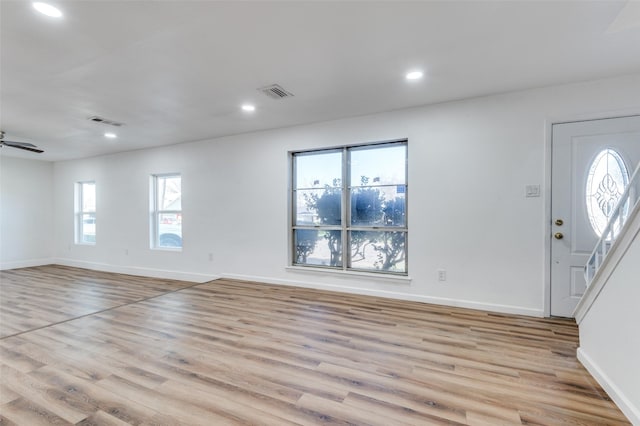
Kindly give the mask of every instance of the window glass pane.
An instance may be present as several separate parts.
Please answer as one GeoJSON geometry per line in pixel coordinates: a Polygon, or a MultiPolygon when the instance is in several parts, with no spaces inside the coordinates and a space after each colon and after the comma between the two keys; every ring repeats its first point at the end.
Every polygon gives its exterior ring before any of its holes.
{"type": "Polygon", "coordinates": [[[342,153],[334,151],[332,152],[310,153],[295,154],[295,188],[323,188],[327,186],[332,187],[340,187],[342,178],[342,153]]]}
{"type": "Polygon", "coordinates": [[[161,176],[157,178],[157,204],[159,210],[181,210],[181,176],[169,176],[163,177],[161,176]]]}
{"type": "Polygon", "coordinates": [[[349,267],[355,269],[384,271],[400,273],[406,272],[406,233],[393,231],[352,231],[350,234],[350,263],[349,267]]]}
{"type": "Polygon", "coordinates": [[[179,213],[160,213],[158,216],[158,247],[169,248],[182,248],[182,215],[179,213]]]}
{"type": "Polygon", "coordinates": [[[338,188],[324,188],[326,189],[308,190],[299,190],[295,191],[296,203],[296,225],[341,225],[341,219],[342,191],[338,188]]]}
{"type": "Polygon", "coordinates": [[[405,207],[405,188],[403,184],[398,186],[382,187],[360,187],[351,191],[351,224],[354,226],[399,226],[404,227],[406,222],[405,207]]]}
{"type": "Polygon", "coordinates": [[[395,226],[406,227],[406,188],[402,185],[398,185],[400,186],[383,188],[384,190],[385,200],[383,204],[383,222],[384,226],[395,226]]]}
{"type": "Polygon", "coordinates": [[[81,183],[81,189],[82,195],[81,193],[82,204],[81,208],[83,212],[95,212],[96,208],[96,198],[95,183],[91,182],[81,183]]]}
{"type": "Polygon", "coordinates": [[[82,214],[81,217],[82,222],[80,228],[81,226],[81,231],[80,242],[85,243],[96,243],[96,222],[95,213],[90,213],[88,214],[82,214]]]}
{"type": "Polygon", "coordinates": [[[361,226],[383,226],[383,210],[384,196],[378,188],[363,187],[352,190],[351,197],[351,221],[352,225],[361,226]]]}
{"type": "Polygon", "coordinates": [[[295,229],[294,232],[294,245],[295,249],[294,264],[303,265],[318,265],[340,267],[342,266],[342,232],[338,230],[295,229]]]}
{"type": "MultiPolygon", "coordinates": [[[[585,194],[586,199],[587,211],[592,227],[597,236],[600,237],[609,221],[614,209],[627,186],[629,182],[629,174],[622,158],[614,149],[605,149],[598,154],[594,160],[589,170],[585,194]]],[[[622,213],[626,217],[627,211],[622,213]]]]}
{"type": "Polygon", "coordinates": [[[297,190],[294,192],[295,200],[295,225],[320,225],[320,220],[318,216],[316,207],[317,203],[324,191],[319,189],[317,190],[297,190]]]}
{"type": "Polygon", "coordinates": [[[361,148],[354,148],[350,150],[351,180],[351,187],[366,185],[405,184],[406,176],[406,145],[399,145],[386,145],[361,148]]]}

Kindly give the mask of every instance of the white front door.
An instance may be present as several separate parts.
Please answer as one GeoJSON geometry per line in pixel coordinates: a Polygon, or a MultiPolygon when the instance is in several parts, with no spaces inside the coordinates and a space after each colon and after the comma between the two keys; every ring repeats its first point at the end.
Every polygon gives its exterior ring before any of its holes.
{"type": "Polygon", "coordinates": [[[551,229],[551,292],[550,311],[552,316],[572,317],[575,308],[586,288],[584,276],[584,266],[596,244],[612,208],[624,189],[624,185],[640,161],[640,116],[627,117],[558,124],[552,126],[551,229]]]}

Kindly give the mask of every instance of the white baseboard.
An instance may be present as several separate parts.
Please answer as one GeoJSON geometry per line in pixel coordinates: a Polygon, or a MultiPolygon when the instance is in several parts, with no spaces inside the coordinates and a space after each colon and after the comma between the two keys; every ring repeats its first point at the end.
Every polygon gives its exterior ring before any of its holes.
{"type": "Polygon", "coordinates": [[[336,285],[299,280],[292,280],[250,275],[224,273],[220,275],[212,275],[150,268],[112,265],[104,263],[92,262],[63,258],[50,258],[16,262],[2,263],[0,269],[7,269],[54,264],[100,271],[158,278],[202,283],[214,280],[222,277],[232,279],[261,282],[272,284],[285,285],[324,290],[382,297],[441,305],[474,309],[493,312],[540,317],[544,316],[544,310],[508,305],[492,304],[465,300],[419,295],[409,293],[362,288],[345,285],[336,285]]]}
{"type": "Polygon", "coordinates": [[[75,267],[106,272],[118,273],[132,275],[175,280],[202,283],[221,278],[217,275],[213,275],[167,270],[140,267],[120,266],[103,263],[91,262],[62,258],[57,258],[49,263],[53,263],[65,266],[75,267]]]}
{"type": "Polygon", "coordinates": [[[12,261],[0,263],[0,270],[5,270],[21,268],[30,267],[41,266],[55,263],[55,259],[51,258],[43,258],[41,259],[33,259],[16,261],[12,261]]]}
{"type": "Polygon", "coordinates": [[[624,394],[608,376],[585,352],[580,346],[577,350],[577,358],[587,370],[607,393],[633,425],[640,425],[640,407],[634,406],[633,402],[628,399],[624,394]]]}
{"type": "Polygon", "coordinates": [[[336,285],[321,283],[298,280],[278,279],[267,277],[227,273],[223,273],[222,278],[234,279],[246,281],[262,282],[272,284],[293,286],[348,293],[375,296],[401,300],[414,301],[432,304],[466,308],[501,313],[522,315],[538,317],[543,317],[544,313],[543,309],[535,309],[508,305],[492,304],[463,300],[419,295],[407,293],[362,288],[343,285],[336,285]]]}

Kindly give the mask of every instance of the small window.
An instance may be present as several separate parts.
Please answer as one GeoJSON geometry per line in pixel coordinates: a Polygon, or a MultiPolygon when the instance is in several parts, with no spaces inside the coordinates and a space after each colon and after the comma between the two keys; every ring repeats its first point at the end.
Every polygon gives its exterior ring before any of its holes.
{"type": "Polygon", "coordinates": [[[96,244],[96,187],[95,182],[76,182],[75,235],[75,240],[76,244],[96,244]]]}
{"type": "Polygon", "coordinates": [[[626,166],[620,154],[614,149],[608,148],[601,151],[594,159],[589,169],[585,193],[586,199],[587,212],[592,227],[597,236],[601,236],[619,200],[629,183],[629,174],[626,166]]]}
{"type": "Polygon", "coordinates": [[[182,249],[182,218],[181,195],[181,176],[178,174],[168,174],[166,175],[153,175],[151,189],[151,222],[152,248],[169,249],[182,249]]]}
{"type": "Polygon", "coordinates": [[[406,250],[408,229],[406,213],[407,191],[407,141],[395,142],[343,147],[343,148],[292,153],[292,255],[292,265],[359,271],[393,273],[407,275],[407,261],[406,250]]]}

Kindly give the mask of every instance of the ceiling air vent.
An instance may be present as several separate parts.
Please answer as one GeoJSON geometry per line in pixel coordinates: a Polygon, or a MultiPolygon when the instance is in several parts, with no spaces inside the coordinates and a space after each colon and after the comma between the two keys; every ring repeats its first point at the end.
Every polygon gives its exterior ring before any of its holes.
{"type": "Polygon", "coordinates": [[[264,94],[273,99],[280,99],[294,96],[292,93],[286,90],[276,83],[271,85],[267,86],[257,89],[264,94]]]}
{"type": "Polygon", "coordinates": [[[97,116],[96,116],[89,117],[89,120],[98,123],[100,123],[117,127],[120,127],[124,125],[124,123],[117,122],[112,120],[106,119],[102,117],[97,116]]]}

